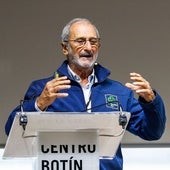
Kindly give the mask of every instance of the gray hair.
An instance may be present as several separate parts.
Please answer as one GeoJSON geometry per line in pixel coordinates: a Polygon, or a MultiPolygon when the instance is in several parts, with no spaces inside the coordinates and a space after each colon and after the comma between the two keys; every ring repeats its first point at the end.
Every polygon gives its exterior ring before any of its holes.
{"type": "Polygon", "coordinates": [[[70,27],[75,23],[78,22],[82,22],[82,21],[92,24],[96,30],[97,38],[100,38],[99,32],[95,25],[94,24],[93,25],[91,21],[85,18],[75,18],[73,19],[64,27],[62,32],[61,37],[62,42],[67,41],[69,36],[70,31],[70,27]]]}

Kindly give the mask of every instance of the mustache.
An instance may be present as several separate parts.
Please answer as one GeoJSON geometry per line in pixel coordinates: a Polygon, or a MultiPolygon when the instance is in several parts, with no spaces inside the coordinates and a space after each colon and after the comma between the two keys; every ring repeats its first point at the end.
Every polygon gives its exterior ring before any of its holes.
{"type": "Polygon", "coordinates": [[[92,57],[93,56],[93,52],[91,51],[86,51],[82,52],[78,55],[81,57],[92,57]]]}

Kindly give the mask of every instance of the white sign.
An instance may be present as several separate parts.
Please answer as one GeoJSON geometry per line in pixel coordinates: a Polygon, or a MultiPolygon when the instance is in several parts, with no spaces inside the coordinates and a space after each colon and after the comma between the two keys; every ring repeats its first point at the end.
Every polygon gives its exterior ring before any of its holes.
{"type": "Polygon", "coordinates": [[[38,169],[41,170],[99,170],[99,155],[98,140],[98,136],[96,131],[91,131],[87,130],[89,131],[78,131],[64,132],[66,131],[60,132],[39,132],[38,137],[39,135],[38,142],[38,169]]]}

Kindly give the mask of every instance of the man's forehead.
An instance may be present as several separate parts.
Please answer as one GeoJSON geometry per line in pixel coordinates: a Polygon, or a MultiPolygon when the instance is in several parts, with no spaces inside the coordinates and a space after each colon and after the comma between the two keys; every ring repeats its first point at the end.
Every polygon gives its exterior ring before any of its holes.
{"type": "Polygon", "coordinates": [[[94,26],[90,23],[89,22],[81,21],[82,22],[77,22],[73,24],[72,25],[70,28],[70,36],[77,36],[81,37],[92,36],[92,37],[96,36],[96,30],[94,26]]]}

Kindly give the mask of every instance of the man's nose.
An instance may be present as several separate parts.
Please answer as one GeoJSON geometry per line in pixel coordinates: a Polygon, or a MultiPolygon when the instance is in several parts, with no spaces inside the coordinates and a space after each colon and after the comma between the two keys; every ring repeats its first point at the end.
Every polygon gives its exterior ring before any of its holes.
{"type": "Polygon", "coordinates": [[[89,50],[90,49],[91,51],[92,46],[89,40],[86,40],[85,45],[84,43],[84,48],[85,48],[89,50]]]}

